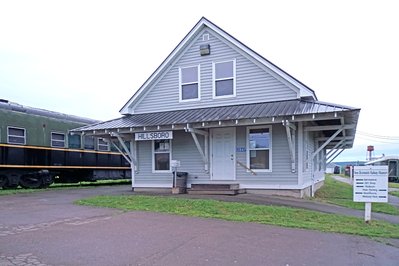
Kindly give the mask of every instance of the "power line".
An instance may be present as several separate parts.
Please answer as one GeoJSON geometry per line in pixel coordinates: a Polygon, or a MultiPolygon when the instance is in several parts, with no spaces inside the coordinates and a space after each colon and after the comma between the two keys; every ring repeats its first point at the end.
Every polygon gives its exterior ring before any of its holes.
{"type": "Polygon", "coordinates": [[[360,135],[362,135],[366,137],[378,139],[392,140],[396,140],[399,141],[399,136],[393,136],[379,135],[366,132],[358,130],[355,132],[360,135]]]}
{"type": "Polygon", "coordinates": [[[397,140],[391,139],[393,140],[387,139],[380,139],[372,137],[365,136],[361,135],[358,135],[357,137],[362,139],[375,142],[380,143],[395,144],[399,144],[399,140],[397,140]]]}

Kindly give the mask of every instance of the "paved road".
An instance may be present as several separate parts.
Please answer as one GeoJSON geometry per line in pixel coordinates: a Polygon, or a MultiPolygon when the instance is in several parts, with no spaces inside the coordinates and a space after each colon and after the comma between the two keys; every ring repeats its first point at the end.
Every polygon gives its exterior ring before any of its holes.
{"type": "Polygon", "coordinates": [[[399,258],[399,249],[361,237],[285,228],[257,224],[230,222],[211,219],[195,218],[145,212],[122,212],[111,209],[78,206],[71,204],[74,200],[91,195],[131,193],[127,186],[51,191],[0,197],[0,265],[177,265],[344,265],[397,265],[399,258]]]}

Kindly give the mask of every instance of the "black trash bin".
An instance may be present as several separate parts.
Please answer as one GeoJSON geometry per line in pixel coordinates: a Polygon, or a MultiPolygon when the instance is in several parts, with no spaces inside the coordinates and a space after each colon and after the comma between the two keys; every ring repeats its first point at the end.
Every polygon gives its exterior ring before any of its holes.
{"type": "Polygon", "coordinates": [[[187,172],[176,172],[176,180],[175,179],[175,172],[173,172],[173,187],[184,188],[186,188],[187,184],[187,180],[188,174],[187,172]],[[175,180],[176,181],[176,185],[175,182],[175,180]]]}

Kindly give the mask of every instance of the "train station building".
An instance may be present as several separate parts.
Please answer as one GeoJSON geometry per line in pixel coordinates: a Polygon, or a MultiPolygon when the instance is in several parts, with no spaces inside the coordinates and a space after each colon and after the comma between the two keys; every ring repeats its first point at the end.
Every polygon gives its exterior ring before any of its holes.
{"type": "Polygon", "coordinates": [[[122,117],[116,119],[79,128],[73,131],[103,138],[117,145],[132,166],[132,186],[135,190],[154,189],[170,189],[173,184],[172,172],[177,164],[177,171],[188,173],[187,188],[200,184],[230,184],[248,192],[299,196],[312,195],[323,182],[326,165],[344,150],[353,146],[360,109],[336,104],[319,101],[314,91],[242,43],[206,18],[202,18],[120,110],[122,117]]]}

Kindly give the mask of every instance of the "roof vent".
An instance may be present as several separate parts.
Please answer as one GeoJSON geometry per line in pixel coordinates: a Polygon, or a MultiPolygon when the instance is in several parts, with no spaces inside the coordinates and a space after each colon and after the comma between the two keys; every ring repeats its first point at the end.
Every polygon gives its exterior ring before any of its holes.
{"type": "Polygon", "coordinates": [[[201,56],[210,55],[210,44],[202,44],[204,45],[200,45],[200,54],[201,56]]]}

